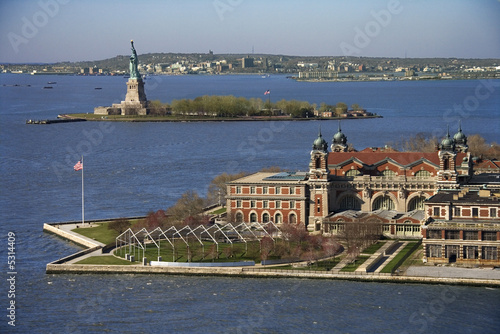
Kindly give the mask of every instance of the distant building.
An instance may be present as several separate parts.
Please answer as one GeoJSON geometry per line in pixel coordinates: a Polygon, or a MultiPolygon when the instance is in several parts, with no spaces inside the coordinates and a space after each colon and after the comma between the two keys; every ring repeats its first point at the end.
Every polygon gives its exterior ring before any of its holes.
{"type": "Polygon", "coordinates": [[[311,69],[317,68],[319,67],[318,63],[310,63],[302,62],[298,62],[297,65],[299,67],[311,69]]]}
{"type": "Polygon", "coordinates": [[[241,59],[242,63],[242,68],[245,68],[254,67],[254,58],[248,56],[241,59]]]}
{"type": "Polygon", "coordinates": [[[320,71],[322,72],[316,71],[300,71],[299,74],[299,79],[330,79],[337,78],[338,76],[338,72],[330,71],[320,71]]]}
{"type": "Polygon", "coordinates": [[[426,223],[423,229],[423,239],[424,261],[434,263],[456,263],[472,265],[500,265],[500,194],[488,189],[474,189],[464,188],[460,190],[441,190],[425,202],[426,223]]]}

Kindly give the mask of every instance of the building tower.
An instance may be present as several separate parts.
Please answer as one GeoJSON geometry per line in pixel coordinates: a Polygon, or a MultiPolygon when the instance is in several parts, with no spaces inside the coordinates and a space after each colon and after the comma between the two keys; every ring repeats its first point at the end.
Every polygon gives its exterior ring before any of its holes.
{"type": "Polygon", "coordinates": [[[323,139],[320,127],[318,137],[314,142],[312,147],[310,164],[309,165],[309,185],[310,203],[308,224],[307,228],[309,232],[316,231],[320,231],[322,224],[322,218],[328,215],[329,211],[329,205],[328,190],[329,184],[328,177],[329,173],[328,166],[328,143],[323,139]]]}
{"type": "Polygon", "coordinates": [[[462,131],[461,126],[461,122],[460,120],[459,125],[458,132],[454,135],[453,140],[454,140],[455,148],[457,152],[464,152],[464,153],[468,151],[467,138],[463,132],[462,131]]]}
{"type": "Polygon", "coordinates": [[[450,136],[448,126],[447,134],[445,138],[440,142],[438,154],[440,162],[440,166],[439,170],[437,174],[438,178],[438,187],[443,188],[457,188],[458,186],[457,178],[456,161],[456,155],[455,142],[450,136]]]}
{"type": "Polygon", "coordinates": [[[338,131],[335,135],[334,135],[332,140],[331,151],[334,152],[347,152],[347,137],[343,134],[341,130],[340,122],[339,120],[338,131]]]}

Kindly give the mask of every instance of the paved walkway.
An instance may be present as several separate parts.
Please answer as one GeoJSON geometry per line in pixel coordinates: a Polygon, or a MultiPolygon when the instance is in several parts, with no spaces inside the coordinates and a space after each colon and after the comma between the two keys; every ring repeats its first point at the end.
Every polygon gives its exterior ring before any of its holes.
{"type": "Polygon", "coordinates": [[[89,238],[81,234],[72,231],[73,229],[80,228],[84,229],[85,228],[95,227],[99,225],[95,224],[91,224],[85,223],[86,224],[79,223],[77,224],[68,224],[52,225],[55,227],[71,234],[87,240],[98,245],[104,246],[106,245],[102,243],[91,238],[89,238]]]}
{"type": "MultiPolygon", "coordinates": [[[[354,271],[357,272],[366,272],[371,271],[374,265],[378,264],[378,268],[383,267],[383,265],[386,261],[385,260],[381,262],[380,262],[384,255],[387,249],[391,247],[396,242],[394,241],[387,241],[385,244],[374,253],[362,264],[354,271]]],[[[361,255],[366,255],[362,253],[361,253],[361,255]]]]}
{"type": "MultiPolygon", "coordinates": [[[[95,224],[88,224],[77,223],[73,224],[54,224],[53,226],[56,230],[51,232],[57,233],[64,238],[72,239],[72,236],[76,237],[73,241],[80,243],[82,242],[77,239],[83,239],[90,243],[104,247],[104,244],[93,239],[72,231],[78,227],[79,229],[83,229],[98,226],[95,224]],[[59,234],[57,230],[67,233],[66,235],[59,234]]],[[[111,254],[102,254],[102,248],[92,252],[78,257],[68,261],[64,263],[68,264],[72,264],[80,261],[83,259],[93,256],[98,256],[109,255],[111,254]]]]}
{"type": "Polygon", "coordinates": [[[445,266],[433,266],[427,265],[425,266],[410,266],[406,271],[405,275],[408,276],[434,277],[451,278],[463,278],[486,279],[500,279],[500,269],[482,268],[461,268],[445,266]]]}

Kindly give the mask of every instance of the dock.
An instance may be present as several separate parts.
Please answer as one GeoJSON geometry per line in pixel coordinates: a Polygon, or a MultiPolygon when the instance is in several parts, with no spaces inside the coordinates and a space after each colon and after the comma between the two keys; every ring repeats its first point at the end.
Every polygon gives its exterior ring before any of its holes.
{"type": "Polygon", "coordinates": [[[78,122],[82,122],[87,120],[85,119],[76,118],[74,119],[60,119],[48,120],[50,119],[44,120],[31,120],[33,119],[26,120],[26,124],[50,124],[63,123],[78,122]]]}

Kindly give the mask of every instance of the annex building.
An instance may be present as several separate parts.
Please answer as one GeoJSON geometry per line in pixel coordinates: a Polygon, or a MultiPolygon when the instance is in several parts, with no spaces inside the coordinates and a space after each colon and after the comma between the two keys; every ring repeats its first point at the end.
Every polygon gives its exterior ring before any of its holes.
{"type": "Polygon", "coordinates": [[[379,224],[384,235],[391,238],[408,238],[423,239],[427,261],[445,262],[469,259],[469,246],[477,248],[474,264],[485,264],[500,263],[500,223],[499,218],[498,183],[490,182],[497,174],[490,174],[487,182],[481,182],[482,174],[474,175],[473,160],[467,146],[467,138],[460,127],[453,137],[448,133],[434,152],[400,152],[388,149],[368,148],[361,151],[348,150],[347,139],[339,126],[338,131],[334,134],[330,148],[320,132],[313,143],[307,172],[256,173],[228,183],[227,188],[227,204],[228,220],[238,222],[304,223],[310,233],[342,234],[348,224],[372,223],[379,224]],[[468,189],[467,204],[463,206],[460,222],[476,233],[478,239],[460,243],[466,235],[463,225],[455,226],[459,218],[443,213],[436,216],[438,206],[455,207],[457,195],[463,193],[464,189],[468,189]],[[428,239],[427,231],[439,231],[441,239],[428,239]],[[476,189],[479,195],[479,188],[484,188],[480,195],[474,196],[476,189]]]}

